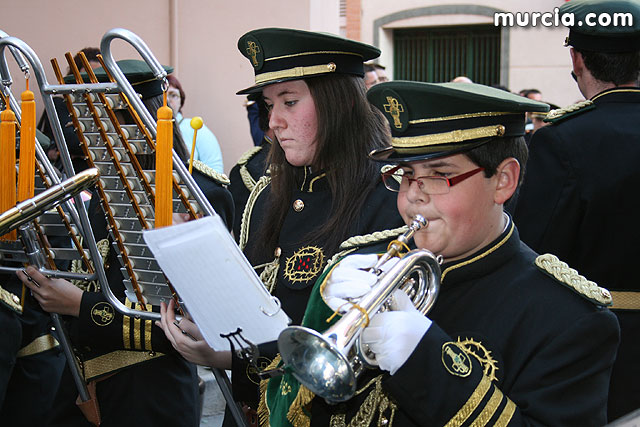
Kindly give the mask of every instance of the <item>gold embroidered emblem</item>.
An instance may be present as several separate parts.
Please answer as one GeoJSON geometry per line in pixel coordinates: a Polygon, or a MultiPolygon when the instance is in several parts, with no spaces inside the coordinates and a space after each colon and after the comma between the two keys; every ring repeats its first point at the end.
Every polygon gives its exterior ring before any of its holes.
{"type": "Polygon", "coordinates": [[[397,129],[401,129],[403,127],[402,123],[400,119],[400,114],[404,112],[404,108],[402,104],[395,98],[391,96],[386,96],[388,104],[384,104],[385,112],[390,114],[394,121],[394,125],[397,129]]]}
{"type": "Polygon", "coordinates": [[[442,345],[442,362],[447,371],[456,376],[465,377],[469,376],[472,370],[472,364],[470,358],[463,348],[456,343],[452,342],[448,342],[442,345]]]}
{"type": "Polygon", "coordinates": [[[256,42],[250,40],[248,41],[247,42],[247,50],[246,48],[247,53],[251,56],[252,63],[254,67],[258,67],[259,63],[257,57],[259,52],[260,53],[261,52],[260,48],[257,44],[256,42]]]}
{"type": "Polygon", "coordinates": [[[283,396],[285,396],[291,392],[292,390],[291,386],[283,379],[280,386],[281,394],[283,396]]]}
{"type": "Polygon", "coordinates": [[[325,256],[324,255],[321,248],[313,246],[307,246],[296,251],[292,256],[287,258],[285,264],[284,276],[291,282],[306,282],[316,277],[323,265],[325,256]]]}
{"type": "Polygon", "coordinates": [[[99,302],[92,307],[90,315],[94,323],[99,326],[106,326],[110,324],[113,320],[115,316],[113,307],[109,303],[105,302],[99,302]]]}
{"type": "Polygon", "coordinates": [[[263,371],[267,369],[271,362],[268,358],[262,357],[258,357],[257,361],[255,366],[248,364],[246,370],[246,374],[249,380],[256,385],[260,385],[260,379],[258,373],[263,371]]]}
{"type": "Polygon", "coordinates": [[[480,341],[476,341],[472,338],[465,338],[463,341],[459,336],[456,343],[467,352],[466,353],[476,358],[480,363],[483,368],[484,375],[488,377],[492,381],[498,381],[495,373],[498,369],[496,360],[491,355],[491,351],[487,350],[480,341]]]}

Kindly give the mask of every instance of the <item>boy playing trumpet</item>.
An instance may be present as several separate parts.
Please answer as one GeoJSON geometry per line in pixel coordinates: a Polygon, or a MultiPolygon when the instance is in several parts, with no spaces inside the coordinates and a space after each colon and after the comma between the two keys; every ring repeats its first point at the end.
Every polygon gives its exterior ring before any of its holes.
{"type": "MultiPolygon", "coordinates": [[[[312,394],[290,374],[263,381],[260,414],[266,426],[330,425],[335,426],[360,425],[603,425],[606,421],[607,389],[619,339],[619,329],[615,316],[605,307],[611,303],[609,292],[589,281],[550,254],[539,256],[520,241],[516,227],[502,208],[518,188],[528,152],[523,138],[526,111],[547,111],[547,105],[478,84],[433,84],[396,81],[377,85],[368,92],[369,99],[389,120],[393,136],[392,146],[372,152],[370,157],[397,165],[383,174],[387,188],[398,193],[397,208],[408,225],[415,215],[422,215],[429,224],[414,234],[414,244],[443,257],[440,293],[431,311],[423,317],[401,292],[396,291],[391,310],[373,315],[360,338],[375,354],[380,370],[370,370],[360,377],[355,397],[333,406],[312,394]]],[[[330,267],[317,282],[302,323],[321,332],[330,325],[324,322],[334,311],[342,313],[357,303],[377,281],[377,276],[368,270],[377,260],[377,255],[350,255],[330,267]]]]}

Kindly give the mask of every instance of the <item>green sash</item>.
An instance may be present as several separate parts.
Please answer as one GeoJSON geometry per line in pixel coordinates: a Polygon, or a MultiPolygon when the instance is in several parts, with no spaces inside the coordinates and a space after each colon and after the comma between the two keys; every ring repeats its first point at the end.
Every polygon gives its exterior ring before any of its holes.
{"type": "MultiPolygon", "coordinates": [[[[273,427],[302,427],[310,425],[310,402],[316,396],[309,390],[300,384],[290,371],[285,368],[285,374],[279,377],[269,379],[261,382],[261,400],[258,412],[261,425],[269,425],[273,427]]],[[[322,297],[321,292],[331,272],[339,263],[340,259],[324,272],[315,283],[301,325],[322,332],[327,329],[341,317],[335,316],[330,322],[326,320],[333,315],[334,311],[326,305],[322,297]]],[[[272,368],[283,365],[279,356],[274,361],[272,368]]]]}

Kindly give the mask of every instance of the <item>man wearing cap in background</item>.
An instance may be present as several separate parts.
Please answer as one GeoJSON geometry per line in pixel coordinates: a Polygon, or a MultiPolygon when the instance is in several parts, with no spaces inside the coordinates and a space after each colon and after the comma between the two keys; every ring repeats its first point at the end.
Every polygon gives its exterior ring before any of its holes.
{"type": "MultiPolygon", "coordinates": [[[[604,307],[610,302],[609,293],[550,255],[539,256],[520,241],[516,227],[502,206],[512,196],[520,180],[528,149],[523,139],[526,111],[547,111],[548,105],[482,85],[454,83],[434,84],[397,81],[375,85],[367,93],[369,100],[386,115],[393,133],[392,146],[371,152],[372,158],[398,165],[382,174],[387,189],[397,192],[397,208],[408,225],[418,213],[429,222],[414,235],[415,245],[443,258],[440,290],[432,309],[423,316],[401,291],[395,290],[390,310],[362,319],[366,326],[359,338],[375,354],[380,370],[366,370],[358,381],[356,395],[342,404],[330,405],[301,387],[290,371],[262,386],[262,412],[272,426],[331,425],[457,426],[462,425],[604,425],[609,377],[620,335],[615,316],[604,307]]],[[[379,279],[370,269],[378,259],[376,254],[355,254],[329,267],[316,283],[302,325],[324,332],[334,311],[363,310],[361,299],[379,279]]],[[[320,346],[294,352],[308,359],[308,369],[325,375],[315,386],[327,384],[335,366],[326,363],[331,357],[312,359],[309,354],[320,346]]]]}
{"type": "Polygon", "coordinates": [[[531,155],[513,219],[521,231],[522,240],[538,252],[551,252],[596,282],[612,291],[614,313],[619,317],[622,334],[621,344],[612,376],[609,400],[609,421],[640,407],[640,343],[637,338],[640,328],[640,285],[635,267],[637,257],[632,249],[640,239],[640,228],[638,224],[640,175],[638,164],[640,157],[640,89],[638,82],[640,67],[640,1],[595,1],[573,0],[560,7],[560,14],[574,13],[575,26],[570,28],[568,40],[574,75],[580,90],[587,100],[564,109],[552,111],[547,118],[551,125],[538,130],[530,142],[531,155]],[[633,18],[630,26],[587,26],[585,22],[589,13],[595,13],[594,22],[603,14],[626,13],[633,18]]]}

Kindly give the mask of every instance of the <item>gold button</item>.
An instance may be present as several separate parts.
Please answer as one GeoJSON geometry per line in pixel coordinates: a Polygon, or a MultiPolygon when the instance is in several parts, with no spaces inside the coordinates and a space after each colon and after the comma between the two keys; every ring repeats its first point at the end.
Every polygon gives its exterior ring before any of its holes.
{"type": "Polygon", "coordinates": [[[304,208],[304,203],[302,200],[298,199],[293,203],[293,209],[297,212],[299,212],[303,210],[304,208]]]}
{"type": "Polygon", "coordinates": [[[280,257],[281,253],[281,248],[279,247],[277,247],[274,252],[274,256],[276,257],[280,257]]]}
{"type": "Polygon", "coordinates": [[[336,69],[336,64],[332,62],[328,64],[327,63],[327,67],[330,72],[334,72],[336,69]]]}

